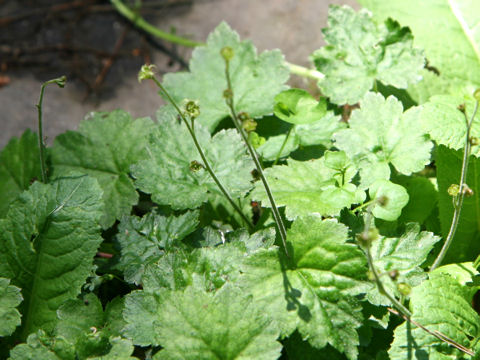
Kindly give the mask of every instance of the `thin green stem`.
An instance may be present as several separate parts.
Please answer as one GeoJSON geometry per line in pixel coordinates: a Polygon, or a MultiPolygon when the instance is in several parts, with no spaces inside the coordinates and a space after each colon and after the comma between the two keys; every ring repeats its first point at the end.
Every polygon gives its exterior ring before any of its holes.
{"type": "Polygon", "coordinates": [[[135,26],[154,36],[172,43],[188,47],[192,47],[201,46],[205,44],[191,40],[169,33],[163,31],[154,26],[146,21],[137,13],[133,11],[120,0],[111,0],[112,4],[117,11],[119,13],[131,22],[135,26]]]}
{"type": "Polygon", "coordinates": [[[439,266],[440,266],[454,238],[458,225],[463,204],[464,197],[465,183],[468,170],[468,160],[471,151],[470,132],[475,117],[478,110],[479,102],[476,101],[473,113],[469,121],[465,112],[464,114],[466,122],[466,137],[463,154],[462,164],[459,187],[459,192],[456,201],[454,201],[454,212],[450,228],[445,241],[440,252],[429,270],[431,271],[435,270],[439,266]]]}
{"type": "Polygon", "coordinates": [[[276,165],[278,162],[281,156],[283,150],[286,145],[287,142],[289,138],[291,133],[294,126],[292,126],[287,133],[285,140],[283,142],[274,162],[273,165],[276,165]]]}
{"type": "Polygon", "coordinates": [[[194,130],[193,126],[193,122],[190,124],[174,100],[167,91],[158,80],[153,76],[152,79],[173,106],[186,126],[192,138],[196,148],[201,158],[206,169],[216,184],[234,209],[241,217],[245,222],[250,229],[253,229],[254,227],[252,223],[246,216],[232,198],[227,190],[223,185],[216,175],[205,155],[199,143],[194,130]]]}
{"type": "Polygon", "coordinates": [[[45,147],[43,136],[43,108],[42,110],[43,103],[43,99],[46,86],[54,83],[63,88],[66,80],[66,76],[62,76],[62,77],[50,80],[45,82],[41,85],[41,89],[39,99],[37,105],[36,103],[38,118],[39,154],[40,165],[41,169],[42,183],[48,183],[46,164],[45,147]]]}
{"type": "Polygon", "coordinates": [[[289,69],[291,73],[302,77],[313,79],[317,81],[324,79],[325,75],[317,70],[311,69],[298,65],[287,62],[285,62],[285,64],[289,69]]]}
{"type": "Polygon", "coordinates": [[[371,205],[371,204],[376,202],[376,199],[372,199],[358,206],[351,210],[352,213],[354,213],[362,209],[371,205]]]}
{"type": "Polygon", "coordinates": [[[233,92],[230,76],[229,65],[229,60],[225,59],[225,72],[227,83],[227,91],[230,96],[226,97],[226,103],[229,108],[233,122],[241,136],[247,148],[249,153],[255,164],[257,170],[265,189],[271,205],[273,216],[279,232],[286,255],[289,256],[286,241],[286,232],[284,224],[279,211],[277,207],[272,193],[255,150],[248,140],[248,137],[241,125],[240,121],[234,107],[233,92]]]}

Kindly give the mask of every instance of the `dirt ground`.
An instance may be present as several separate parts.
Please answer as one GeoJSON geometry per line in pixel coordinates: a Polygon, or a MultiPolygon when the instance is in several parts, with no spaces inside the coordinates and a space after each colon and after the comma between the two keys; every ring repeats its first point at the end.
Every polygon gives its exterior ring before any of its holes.
{"type": "MultiPolygon", "coordinates": [[[[35,7],[38,2],[31,0],[0,0],[0,79],[8,79],[0,89],[0,148],[4,146],[12,136],[19,136],[27,128],[36,129],[37,116],[35,107],[42,82],[65,74],[70,79],[64,89],[48,86],[44,100],[44,126],[48,144],[59,133],[75,128],[88,112],[121,108],[127,110],[135,117],[152,116],[161,103],[152,83],[137,83],[136,74],[145,60],[150,60],[163,71],[177,71],[182,65],[157,48],[164,46],[166,51],[188,60],[191,49],[162,42],[154,48],[114,13],[106,1],[95,9],[95,15],[58,12],[51,18],[41,13],[36,17],[46,16],[35,23],[31,17],[10,25],[1,20],[13,18],[22,10],[36,11],[35,7]],[[39,46],[37,54],[30,40],[49,43],[47,58],[39,46]],[[80,35],[82,47],[65,49],[66,45],[80,42],[71,34],[80,35]],[[85,59],[82,52],[84,48],[101,59],[95,63],[95,57],[85,59]],[[57,29],[50,24],[59,24],[69,34],[60,36],[57,29]],[[30,51],[30,58],[22,56],[30,51]],[[8,60],[5,54],[15,56],[8,60]],[[95,45],[95,50],[90,49],[90,45],[95,45]],[[18,5],[25,2],[21,10],[18,5]]],[[[175,29],[177,34],[199,41],[204,41],[209,33],[224,19],[243,38],[251,39],[259,51],[280,48],[289,62],[309,66],[308,55],[324,44],[320,30],[325,27],[329,4],[345,4],[359,8],[355,0],[191,0],[147,13],[148,20],[164,30],[175,29]]],[[[302,80],[293,78],[293,85],[302,86],[302,80]]]]}

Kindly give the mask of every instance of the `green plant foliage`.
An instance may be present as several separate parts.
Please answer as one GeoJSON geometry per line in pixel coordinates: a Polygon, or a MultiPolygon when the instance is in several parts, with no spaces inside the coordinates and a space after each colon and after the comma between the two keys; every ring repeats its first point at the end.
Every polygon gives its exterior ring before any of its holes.
{"type": "Polygon", "coordinates": [[[283,251],[277,248],[261,249],[247,258],[242,268],[245,275],[244,286],[252,292],[256,302],[264,306],[266,311],[276,322],[282,336],[287,336],[297,329],[315,348],[322,348],[329,344],[341,352],[345,352],[350,359],[357,356],[358,335],[355,330],[362,322],[361,307],[352,296],[360,292],[365,288],[366,268],[365,257],[355,245],[346,243],[347,235],[347,228],[333,220],[322,220],[318,215],[296,219],[288,233],[288,242],[290,246],[291,258],[286,257],[283,251]]]}
{"type": "Polygon", "coordinates": [[[143,144],[148,134],[152,131],[153,125],[152,121],[147,118],[133,120],[129,114],[124,111],[119,110],[109,113],[93,113],[80,123],[78,132],[69,131],[57,137],[51,150],[54,177],[60,177],[72,171],[79,171],[96,178],[104,193],[105,211],[101,221],[103,228],[108,228],[114,223],[115,219],[120,219],[122,215],[129,213],[132,206],[138,202],[138,195],[129,174],[130,166],[144,156],[146,150],[143,144]]]}
{"type": "Polygon", "coordinates": [[[361,182],[364,187],[369,187],[376,179],[390,179],[390,173],[389,163],[393,165],[398,172],[409,176],[412,172],[420,171],[430,162],[430,151],[433,145],[425,136],[419,122],[420,108],[411,108],[404,113],[401,102],[392,96],[385,99],[381,94],[367,93],[360,103],[360,109],[354,110],[349,121],[349,129],[342,130],[334,134],[335,146],[344,151],[357,163],[360,169],[361,182]]]}
{"type": "MultiPolygon", "coordinates": [[[[338,215],[341,209],[352,204],[362,202],[365,197],[365,193],[350,182],[357,170],[350,162],[345,167],[345,174],[343,175],[336,169],[329,168],[325,163],[325,158],[306,162],[288,160],[287,165],[274,166],[264,171],[267,177],[278,205],[286,205],[286,217],[294,220],[296,217],[313,213],[324,215],[338,215]]],[[[267,196],[261,183],[258,182],[252,195],[253,199],[262,201],[263,206],[270,206],[267,196]]]]}
{"type": "Polygon", "coordinates": [[[385,85],[392,85],[399,89],[406,89],[409,84],[416,83],[421,79],[420,72],[425,62],[422,51],[412,48],[413,37],[409,29],[401,26],[396,22],[390,19],[379,25],[373,21],[369,12],[364,10],[357,13],[351,8],[347,6],[331,6],[329,11],[328,26],[323,32],[327,45],[314,52],[312,58],[318,70],[325,74],[325,78],[319,81],[319,86],[323,94],[329,97],[330,101],[336,104],[355,104],[361,100],[367,92],[374,87],[376,81],[380,81],[385,85]]]}
{"type": "MultiPolygon", "coordinates": [[[[412,223],[408,223],[404,233],[401,237],[395,238],[389,238],[381,236],[371,244],[371,251],[375,266],[377,270],[382,276],[382,280],[385,287],[388,292],[398,297],[401,295],[397,287],[397,284],[403,283],[413,287],[420,284],[422,280],[426,277],[424,270],[420,267],[424,262],[435,244],[441,239],[430,232],[420,232],[420,228],[418,224],[412,223]]],[[[368,300],[372,303],[378,305],[385,305],[392,306],[391,302],[384,296],[379,293],[378,289],[375,286],[368,294],[368,300]]]]}
{"type": "Polygon", "coordinates": [[[376,201],[375,205],[372,210],[372,214],[377,218],[389,221],[396,220],[401,214],[402,208],[408,203],[409,199],[407,191],[401,186],[393,183],[387,180],[376,180],[369,189],[370,197],[376,201]]]}
{"type": "MultiPolygon", "coordinates": [[[[471,340],[479,337],[480,323],[480,318],[468,301],[468,292],[454,279],[448,275],[440,273],[430,274],[429,279],[412,290],[411,297],[411,307],[413,314],[412,319],[433,331],[435,330],[466,347],[471,349],[477,340],[471,340]],[[434,304],[435,311],[431,311],[434,304]]],[[[390,360],[403,359],[410,354],[410,359],[456,359],[461,358],[461,353],[448,346],[443,342],[410,323],[406,322],[396,328],[393,342],[389,352],[390,360]]]]}
{"type": "MultiPolygon", "coordinates": [[[[202,161],[185,125],[178,122],[170,109],[164,109],[159,115],[159,124],[150,137],[149,146],[149,156],[132,167],[133,174],[136,179],[136,186],[141,190],[152,195],[152,199],[159,204],[171,205],[173,209],[195,209],[208,200],[210,192],[224,196],[208,172],[204,169],[191,169],[191,161],[202,161]]],[[[247,154],[239,135],[232,129],[221,131],[212,137],[205,128],[195,125],[195,132],[199,143],[205,150],[205,155],[218,178],[234,198],[243,196],[252,187],[250,171],[254,168],[253,163],[247,154]]]]}
{"type": "MultiPolygon", "coordinates": [[[[459,96],[443,95],[431,96],[429,101],[423,105],[421,117],[421,121],[426,133],[437,143],[452,149],[457,150],[463,149],[465,144],[466,134],[465,116],[459,109],[462,104],[465,105],[465,112],[469,120],[473,114],[474,101],[470,98],[459,96]]],[[[480,116],[477,114],[470,133],[471,137],[480,137],[480,116]]],[[[480,158],[480,146],[472,146],[472,154],[480,158]]]]}
{"type": "Polygon", "coordinates": [[[85,176],[71,176],[57,180],[47,185],[36,182],[16,199],[10,208],[6,218],[0,222],[0,259],[4,260],[0,268],[0,276],[10,278],[13,285],[20,287],[24,298],[21,308],[22,315],[21,338],[25,339],[31,333],[41,328],[51,330],[56,322],[56,311],[63,302],[76,296],[90,271],[94,254],[102,240],[99,231],[99,221],[103,213],[102,192],[95,179],[85,176]]]}
{"type": "Polygon", "coordinates": [[[431,95],[455,93],[467,89],[466,93],[471,94],[472,88],[480,86],[480,34],[477,15],[480,10],[480,3],[476,1],[450,0],[426,0],[422,1],[410,0],[394,0],[386,2],[382,0],[359,0],[359,3],[373,11],[376,17],[384,19],[392,17],[401,23],[411,28],[415,37],[415,44],[425,49],[425,54],[431,68],[423,73],[424,80],[416,86],[409,88],[409,92],[421,103],[425,102],[431,95]],[[454,47],[455,59],[452,59],[452,51],[454,47]]]}
{"type": "Polygon", "coordinates": [[[282,92],[275,97],[276,103],[274,109],[274,113],[279,119],[294,124],[308,124],[319,120],[326,114],[327,108],[326,100],[323,97],[319,102],[305,90],[301,89],[290,89],[282,92]]]}
{"type": "MultiPolygon", "coordinates": [[[[469,166],[470,170],[467,174],[466,182],[473,191],[473,195],[469,197],[465,197],[463,203],[460,220],[456,234],[453,241],[453,245],[448,254],[444,263],[469,261],[474,259],[480,251],[479,233],[480,221],[480,160],[472,155],[469,160],[469,166]]],[[[462,152],[449,149],[443,146],[438,146],[436,153],[436,161],[438,176],[440,221],[443,237],[445,238],[449,231],[454,210],[452,198],[448,193],[448,188],[453,184],[458,184],[460,179],[460,174],[462,162],[462,152]]]]}
{"type": "Polygon", "coordinates": [[[189,66],[190,72],[184,72],[165,75],[163,84],[177,102],[181,102],[185,98],[198,100],[200,108],[200,115],[196,120],[212,132],[223,118],[231,114],[223,97],[223,92],[227,87],[225,75],[225,64],[220,52],[224,47],[230,47],[233,51],[234,55],[230,62],[230,71],[234,95],[235,111],[240,112],[246,112],[254,118],[273,113],[274,97],[280,92],[286,89],[285,83],[288,78],[288,70],[284,64],[283,55],[278,51],[270,51],[257,55],[256,50],[250,41],[240,41],[238,34],[232,30],[226,23],[221,23],[208,37],[206,46],[195,49],[189,66]]]}
{"type": "Polygon", "coordinates": [[[146,215],[142,218],[134,216],[126,217],[121,221],[117,238],[121,250],[121,254],[116,268],[123,272],[125,280],[130,283],[140,284],[143,273],[146,265],[157,260],[163,255],[164,251],[174,246],[188,235],[195,230],[198,224],[198,212],[195,211],[186,213],[177,217],[173,216],[166,217],[153,212],[146,215]]]}
{"type": "Polygon", "coordinates": [[[0,278],[0,318],[2,319],[2,323],[0,325],[0,337],[11,335],[14,331],[17,326],[21,324],[21,314],[17,309],[18,305],[22,302],[23,298],[20,289],[17,287],[10,285],[10,279],[0,278]]]}
{"type": "Polygon", "coordinates": [[[0,153],[0,194],[2,194],[2,200],[0,203],[0,218],[5,216],[12,201],[16,198],[18,194],[27,189],[33,181],[41,179],[41,172],[39,159],[38,140],[38,136],[30,130],[26,130],[20,138],[12,138],[10,141],[0,153]]]}
{"type": "Polygon", "coordinates": [[[165,348],[156,355],[154,359],[209,359],[213,358],[232,359],[277,359],[280,354],[281,345],[277,342],[278,332],[272,321],[267,319],[263,312],[253,301],[251,296],[247,295],[239,289],[228,284],[216,292],[207,292],[191,287],[175,292],[162,291],[151,294],[141,291],[136,291],[127,296],[126,303],[125,318],[128,324],[124,332],[134,339],[134,343],[161,345],[165,348]]]}

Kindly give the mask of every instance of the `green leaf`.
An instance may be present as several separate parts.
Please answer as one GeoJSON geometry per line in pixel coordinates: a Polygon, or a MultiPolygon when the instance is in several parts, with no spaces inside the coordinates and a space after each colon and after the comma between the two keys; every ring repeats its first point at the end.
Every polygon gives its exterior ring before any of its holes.
{"type": "Polygon", "coordinates": [[[184,291],[160,291],[150,294],[143,291],[135,291],[127,296],[124,316],[128,323],[124,333],[133,339],[134,343],[140,345],[160,345],[165,348],[156,355],[154,359],[277,359],[280,355],[281,345],[277,342],[278,332],[272,321],[267,319],[262,309],[247,294],[229,284],[217,291],[208,293],[190,286],[184,291]]]}
{"type": "MultiPolygon", "coordinates": [[[[440,144],[452,149],[457,150],[463,149],[465,144],[467,127],[465,117],[458,107],[465,104],[465,110],[468,120],[470,120],[474,110],[475,103],[471,98],[459,96],[445,95],[439,95],[437,96],[432,96],[429,101],[422,106],[421,118],[421,122],[424,129],[437,144],[440,144]]],[[[480,137],[480,115],[477,113],[471,129],[470,136],[475,137],[480,137]]],[[[477,157],[480,157],[480,146],[472,146],[471,153],[477,157]]]]}
{"type": "Polygon", "coordinates": [[[174,246],[195,230],[199,223],[198,218],[198,211],[191,211],[177,217],[173,216],[165,217],[155,212],[151,212],[140,218],[133,216],[123,218],[119,226],[119,232],[117,236],[117,240],[120,246],[121,254],[116,268],[123,271],[125,280],[130,283],[140,284],[145,267],[150,263],[155,262],[161,257],[165,250],[174,246]]]}
{"type": "Polygon", "coordinates": [[[5,216],[11,203],[20,193],[28,188],[31,182],[42,178],[40,166],[40,162],[38,146],[38,136],[30,130],[26,130],[20,138],[12,138],[0,153],[0,195],[3,199],[0,203],[0,219],[5,216]]]}
{"type": "Polygon", "coordinates": [[[366,93],[373,88],[376,81],[380,81],[385,85],[392,85],[403,90],[410,84],[418,82],[421,78],[420,72],[425,62],[422,51],[412,47],[413,38],[409,29],[401,26],[396,22],[390,19],[379,25],[373,21],[369,12],[364,10],[357,13],[351,8],[347,6],[330,6],[328,20],[328,28],[323,30],[326,45],[312,54],[312,58],[318,70],[325,74],[325,78],[319,81],[319,86],[323,94],[329,97],[331,101],[337,104],[354,104],[361,100],[366,93]]]}
{"type": "Polygon", "coordinates": [[[225,72],[225,62],[220,53],[221,49],[225,47],[232,48],[234,55],[230,62],[230,74],[234,96],[235,112],[246,112],[253,118],[273,113],[274,97],[280,92],[286,89],[285,83],[289,77],[289,72],[284,63],[283,55],[277,50],[264,52],[257,57],[255,48],[250,41],[240,41],[238,34],[231,29],[226,23],[222,22],[208,37],[206,46],[197,47],[193,52],[189,67],[191,72],[179,72],[165,75],[163,85],[178,104],[186,98],[199,101],[200,115],[196,120],[212,132],[223,118],[229,116],[230,112],[223,97],[223,92],[227,87],[225,72]]]}
{"type": "MultiPolygon", "coordinates": [[[[412,319],[432,331],[437,331],[466,347],[472,349],[476,339],[480,334],[480,318],[467,300],[468,290],[463,287],[454,279],[448,275],[440,273],[432,273],[430,278],[412,290],[410,305],[413,314],[412,319]]],[[[457,350],[407,321],[395,329],[393,342],[389,351],[390,359],[392,360],[409,358],[414,359],[461,359],[461,353],[457,350]]]]}
{"type": "Polygon", "coordinates": [[[10,356],[9,360],[28,360],[32,359],[53,360],[75,360],[75,352],[72,344],[68,343],[64,338],[56,338],[48,336],[43,330],[38,330],[38,332],[30,334],[25,342],[14,347],[10,352],[10,356]]]}
{"type": "Polygon", "coordinates": [[[26,339],[27,335],[39,329],[52,330],[56,321],[56,311],[63,302],[76,296],[91,270],[93,258],[101,241],[99,222],[103,209],[102,192],[95,179],[85,176],[76,176],[72,176],[59,179],[49,184],[34,183],[29,190],[21,194],[12,205],[5,219],[0,222],[0,257],[5,261],[0,267],[0,276],[10,277],[13,285],[21,288],[25,300],[21,306],[22,320],[21,338],[26,339]]]}
{"type": "Polygon", "coordinates": [[[480,83],[480,28],[478,24],[478,14],[480,10],[480,3],[476,1],[450,0],[394,0],[386,2],[382,0],[359,0],[360,4],[369,8],[379,18],[384,19],[392,17],[411,28],[415,38],[415,45],[425,49],[425,54],[430,66],[436,68],[423,72],[424,80],[416,86],[410,87],[409,92],[421,103],[425,102],[431,95],[448,93],[459,94],[458,90],[468,84],[478,87],[480,83]],[[455,49],[455,56],[452,56],[452,49],[455,49]],[[439,75],[432,72],[437,71],[439,75]]]}
{"type": "Polygon", "coordinates": [[[401,214],[402,210],[409,200],[409,196],[404,187],[393,183],[387,180],[376,180],[370,187],[369,192],[371,198],[376,200],[376,203],[371,213],[377,218],[389,221],[395,221],[401,214]]]}
{"type": "MultiPolygon", "coordinates": [[[[199,154],[185,125],[178,122],[171,109],[165,108],[159,114],[159,125],[152,133],[148,147],[149,157],[132,167],[133,174],[136,179],[136,184],[139,189],[152,195],[152,199],[157,203],[171,205],[173,209],[193,209],[198,207],[209,199],[209,192],[224,196],[208,172],[202,168],[198,170],[191,169],[190,165],[192,161],[202,162],[199,154]]],[[[238,133],[232,129],[219,131],[212,139],[206,129],[197,125],[195,129],[196,137],[217,177],[233,198],[243,196],[251,187],[252,178],[250,172],[254,167],[252,160],[247,156],[245,147],[238,133]]]]}
{"type": "Polygon", "coordinates": [[[275,98],[276,103],[274,109],[275,116],[284,121],[294,124],[309,124],[317,121],[326,115],[327,110],[327,106],[325,98],[321,98],[319,102],[309,93],[305,90],[295,88],[286,90],[278,94],[275,98]]]}
{"type": "MultiPolygon", "coordinates": [[[[412,287],[419,285],[422,280],[427,276],[424,270],[420,267],[426,259],[433,247],[440,239],[432,233],[424,231],[420,232],[420,226],[415,223],[408,223],[404,233],[401,237],[389,238],[381,236],[376,240],[372,242],[371,248],[371,252],[375,267],[380,274],[386,274],[382,278],[382,282],[387,292],[397,297],[401,295],[397,288],[397,284],[404,283],[412,287]],[[396,272],[396,278],[394,281],[388,274],[392,272],[396,272]]],[[[368,299],[372,304],[380,305],[393,306],[385,296],[381,295],[376,286],[368,292],[368,299]]]]}
{"type": "MultiPolygon", "coordinates": [[[[480,159],[470,155],[469,162],[469,169],[467,173],[466,182],[469,187],[474,191],[472,197],[464,197],[462,208],[458,225],[453,241],[445,258],[444,263],[461,262],[473,260],[480,252],[479,232],[480,224],[480,159]]],[[[437,177],[439,192],[439,209],[442,234],[445,240],[449,232],[454,212],[452,197],[448,193],[448,188],[453,184],[458,184],[460,179],[463,151],[455,151],[442,146],[437,147],[436,156],[437,177]]]]}
{"type": "MultiPolygon", "coordinates": [[[[365,196],[364,192],[349,182],[356,173],[356,169],[350,161],[345,166],[343,177],[339,170],[326,167],[325,158],[315,160],[303,162],[292,160],[287,161],[288,165],[274,166],[265,170],[265,174],[267,178],[274,197],[278,206],[286,206],[286,217],[290,220],[300,216],[314,213],[324,215],[338,215],[341,209],[355,203],[363,202],[365,196]]],[[[270,207],[270,203],[261,182],[257,183],[252,195],[253,199],[262,201],[262,206],[270,207]]]]}
{"type": "Polygon", "coordinates": [[[290,257],[286,257],[284,251],[275,247],[259,250],[247,258],[242,268],[244,275],[242,282],[245,289],[253,294],[256,303],[265,305],[265,310],[270,317],[274,319],[282,337],[288,336],[297,328],[302,337],[306,339],[316,348],[324,348],[328,343],[351,359],[356,359],[359,338],[355,329],[359,327],[362,321],[361,308],[353,296],[364,291],[366,275],[366,259],[356,245],[347,243],[347,228],[333,220],[323,220],[318,216],[297,218],[287,233],[290,257]]]}
{"type": "Polygon", "coordinates": [[[430,151],[433,145],[425,136],[419,122],[420,108],[411,108],[404,113],[402,105],[395,97],[391,96],[386,99],[380,94],[372,93],[367,93],[360,103],[360,109],[354,110],[349,120],[349,129],[341,130],[333,135],[336,141],[335,146],[346,153],[360,168],[361,183],[363,187],[368,187],[375,181],[379,179],[389,180],[390,176],[390,163],[401,173],[407,175],[422,170],[430,161],[430,151]]]}
{"type": "Polygon", "coordinates": [[[22,302],[23,298],[21,294],[21,290],[17,287],[10,285],[10,280],[5,278],[0,278],[0,318],[2,319],[2,323],[0,325],[0,337],[11,335],[14,332],[15,328],[21,324],[21,315],[16,307],[22,302]]]}
{"type": "Polygon", "coordinates": [[[109,113],[94,113],[81,122],[78,131],[69,131],[57,137],[51,150],[54,177],[62,176],[72,170],[87,174],[96,178],[104,193],[103,198],[105,205],[105,212],[101,222],[103,228],[109,228],[116,219],[120,219],[122,215],[130,213],[131,207],[138,203],[138,195],[129,174],[130,165],[136,162],[145,155],[145,147],[147,136],[152,130],[153,124],[149,118],[133,120],[129,114],[121,110],[117,110],[109,113]]]}

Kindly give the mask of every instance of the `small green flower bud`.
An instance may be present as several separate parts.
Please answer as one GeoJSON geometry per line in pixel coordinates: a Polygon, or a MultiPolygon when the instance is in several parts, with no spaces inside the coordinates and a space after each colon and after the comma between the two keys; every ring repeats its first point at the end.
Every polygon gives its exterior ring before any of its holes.
{"type": "Polygon", "coordinates": [[[470,137],[469,139],[471,146],[476,146],[480,144],[480,139],[477,137],[470,137]]]}
{"type": "Polygon", "coordinates": [[[473,96],[475,99],[475,100],[480,102],[480,89],[476,89],[473,95],[473,96]]]}
{"type": "Polygon", "coordinates": [[[258,123],[254,120],[252,119],[248,119],[242,122],[242,128],[248,133],[249,133],[256,130],[257,124],[258,123]]]}
{"type": "Polygon", "coordinates": [[[251,172],[252,178],[253,176],[254,181],[256,181],[260,179],[260,175],[257,169],[253,169],[251,172]]]}
{"type": "Polygon", "coordinates": [[[457,108],[460,112],[465,113],[466,109],[466,107],[465,103],[463,103],[459,105],[458,104],[457,108]]]}
{"type": "Polygon", "coordinates": [[[233,98],[233,93],[231,89],[225,89],[223,92],[223,97],[227,100],[229,100],[233,98]]]}
{"type": "Polygon", "coordinates": [[[368,280],[373,281],[375,281],[375,277],[373,272],[370,270],[367,271],[367,276],[368,280]]]}
{"type": "Polygon", "coordinates": [[[378,229],[374,228],[370,228],[367,232],[363,232],[357,235],[357,240],[359,244],[363,247],[369,247],[372,243],[374,241],[378,239],[379,235],[378,229]]]}
{"type": "Polygon", "coordinates": [[[60,88],[64,88],[67,78],[66,80],[66,76],[61,76],[60,78],[54,79],[54,81],[60,88]]]}
{"type": "Polygon", "coordinates": [[[266,139],[263,137],[259,136],[256,132],[253,131],[248,133],[248,139],[251,145],[256,149],[262,145],[266,142],[266,139]]]}
{"type": "Polygon", "coordinates": [[[155,72],[156,66],[152,64],[148,65],[146,64],[142,66],[141,69],[138,74],[138,81],[140,82],[144,80],[153,79],[155,75],[155,72]]]}
{"type": "Polygon", "coordinates": [[[238,115],[239,120],[243,122],[251,119],[251,118],[248,113],[244,112],[240,112],[238,115]]]}
{"type": "Polygon", "coordinates": [[[405,283],[398,283],[397,286],[398,291],[404,296],[408,296],[411,292],[411,286],[405,283]]]}
{"type": "Polygon", "coordinates": [[[458,195],[460,191],[460,186],[457,184],[451,184],[448,189],[447,191],[450,196],[454,197],[458,195]]]}
{"type": "Polygon", "coordinates": [[[192,160],[190,164],[190,171],[195,172],[197,172],[203,168],[205,167],[202,164],[195,160],[192,160]]]}
{"type": "Polygon", "coordinates": [[[474,192],[467,184],[464,184],[464,185],[462,189],[463,194],[467,197],[469,197],[473,196],[474,192]]]}
{"type": "Polygon", "coordinates": [[[197,101],[194,101],[190,100],[186,102],[185,106],[185,110],[188,116],[193,119],[197,118],[200,114],[200,108],[197,101]]]}
{"type": "Polygon", "coordinates": [[[225,59],[224,60],[228,62],[229,61],[234,57],[234,51],[231,47],[225,46],[227,47],[223,47],[220,52],[221,56],[225,59]]]}

